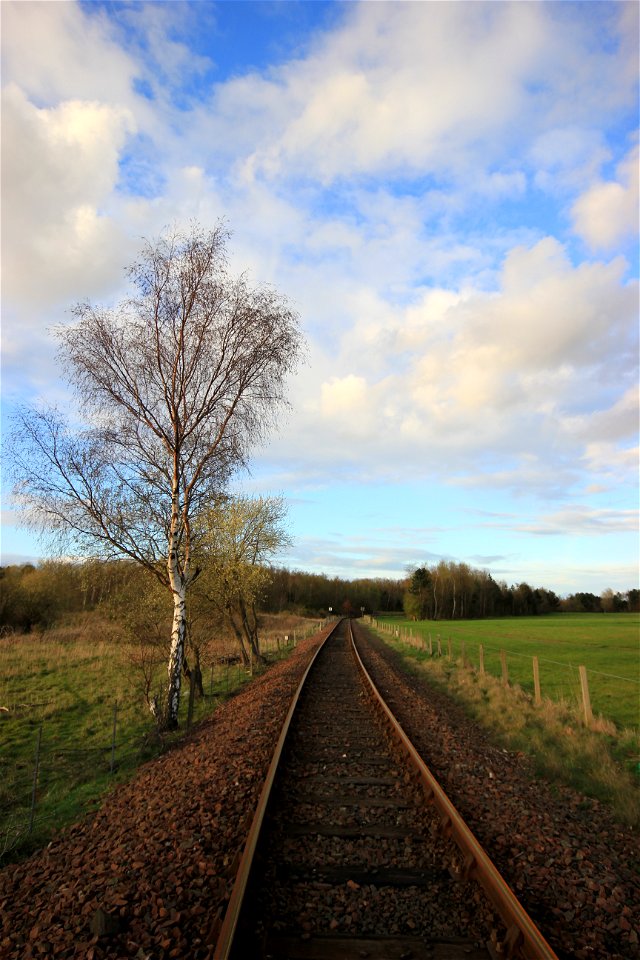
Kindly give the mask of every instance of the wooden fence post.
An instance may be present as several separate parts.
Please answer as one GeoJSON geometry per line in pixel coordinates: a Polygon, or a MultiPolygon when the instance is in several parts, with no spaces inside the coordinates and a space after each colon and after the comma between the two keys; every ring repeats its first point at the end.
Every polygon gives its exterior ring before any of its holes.
{"type": "Polygon", "coordinates": [[[114,703],[113,719],[111,753],[110,770],[110,774],[114,774],[115,764],[116,734],[117,726],[117,699],[114,703]]]}
{"type": "Polygon", "coordinates": [[[194,705],[195,693],[195,681],[192,677],[189,687],[188,709],[187,714],[186,729],[189,730],[191,726],[192,722],[194,705]]]}
{"type": "Polygon", "coordinates": [[[501,657],[502,673],[502,682],[504,686],[508,686],[508,674],[506,654],[506,650],[501,650],[500,653],[501,657]]]}
{"type": "Polygon", "coordinates": [[[482,644],[479,647],[479,671],[481,676],[484,676],[485,672],[484,657],[484,648],[482,644]]]}
{"type": "Polygon", "coordinates": [[[42,720],[37,735],[32,789],[31,807],[28,831],[30,835],[33,829],[36,800],[38,777],[40,762],[40,756],[43,722],[42,720]]]}
{"type": "Polygon", "coordinates": [[[429,655],[433,657],[433,652],[432,637],[430,633],[428,635],[428,645],[429,655]]]}
{"type": "Polygon", "coordinates": [[[582,666],[579,666],[579,670],[582,694],[585,723],[587,727],[591,727],[593,722],[593,716],[590,701],[586,667],[582,666]]]}
{"type": "Polygon", "coordinates": [[[539,662],[537,656],[533,656],[533,668],[534,690],[534,701],[536,706],[540,706],[542,701],[539,672],[539,662]]]}

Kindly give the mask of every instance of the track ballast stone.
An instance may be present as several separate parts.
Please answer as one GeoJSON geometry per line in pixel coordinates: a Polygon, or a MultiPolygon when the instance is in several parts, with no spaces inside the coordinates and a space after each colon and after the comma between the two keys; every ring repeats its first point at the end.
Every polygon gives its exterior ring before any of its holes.
{"type": "MultiPolygon", "coordinates": [[[[141,768],[134,780],[115,789],[97,813],[64,832],[43,851],[0,872],[0,957],[4,960],[27,960],[31,958],[205,960],[210,954],[217,913],[227,902],[237,860],[290,699],[323,633],[300,644],[290,658],[274,666],[190,733],[181,745],[141,768]]],[[[618,824],[603,806],[570,790],[553,789],[536,777],[527,759],[492,746],[483,731],[446,695],[401,672],[398,657],[372,635],[367,664],[419,751],[562,960],[635,960],[639,957],[640,899],[638,835],[618,824]]],[[[365,900],[372,891],[357,891],[365,900]]]]}

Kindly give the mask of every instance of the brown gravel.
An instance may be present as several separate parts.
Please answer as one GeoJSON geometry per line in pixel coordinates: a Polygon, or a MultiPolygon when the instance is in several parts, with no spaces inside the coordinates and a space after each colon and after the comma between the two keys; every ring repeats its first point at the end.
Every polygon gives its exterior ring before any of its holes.
{"type": "Polygon", "coordinates": [[[406,957],[413,956],[416,944],[436,951],[455,940],[459,954],[490,957],[484,946],[495,935],[504,939],[506,930],[477,884],[451,878],[450,867],[461,865],[454,844],[443,836],[435,809],[427,805],[404,754],[392,742],[365,689],[349,647],[345,626],[338,629],[319,658],[293,721],[260,845],[252,888],[238,920],[239,941],[235,943],[233,957],[289,956],[276,945],[281,937],[295,941],[303,934],[315,939],[308,956],[335,937],[352,937],[352,957],[361,956],[362,943],[376,937],[404,939],[406,957]]]}
{"type": "Polygon", "coordinates": [[[636,834],[618,824],[604,806],[569,789],[558,788],[536,778],[528,758],[492,746],[486,733],[443,693],[403,671],[401,658],[369,631],[357,627],[357,636],[367,636],[372,649],[365,659],[380,690],[438,780],[562,960],[634,960],[640,956],[640,845],[636,834]]]}
{"type": "MultiPolygon", "coordinates": [[[[115,958],[201,960],[209,957],[216,915],[228,896],[235,865],[291,695],[322,634],[300,644],[290,659],[276,665],[198,727],[180,746],[142,768],[135,780],[114,790],[97,814],[76,825],[24,863],[8,866],[0,874],[0,957],[4,960],[40,958],[115,958]]],[[[372,639],[371,665],[393,708],[458,808],[563,960],[635,960],[640,957],[637,934],[640,927],[639,847],[636,835],[618,825],[604,807],[569,790],[556,789],[535,778],[527,759],[492,747],[483,731],[444,695],[400,673],[397,657],[381,642],[372,639]]]]}

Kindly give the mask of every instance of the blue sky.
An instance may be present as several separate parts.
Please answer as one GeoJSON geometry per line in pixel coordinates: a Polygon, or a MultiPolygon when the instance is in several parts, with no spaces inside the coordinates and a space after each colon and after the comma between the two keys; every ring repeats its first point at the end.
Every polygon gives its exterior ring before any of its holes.
{"type": "MultiPolygon", "coordinates": [[[[293,567],[343,576],[402,576],[414,565],[446,558],[488,569],[497,578],[559,591],[627,589],[637,584],[638,530],[638,7],[637,3],[309,2],[5,3],[3,7],[2,415],[5,423],[16,403],[67,400],[49,328],[70,319],[69,306],[84,298],[108,305],[123,295],[123,269],[135,256],[143,237],[153,238],[170,222],[229,220],[233,268],[274,284],[296,303],[308,341],[308,362],[290,384],[291,412],[237,488],[287,497],[293,546],[281,562],[293,567]]],[[[3,491],[2,562],[40,555],[40,547],[20,527],[8,489],[3,491]]]]}

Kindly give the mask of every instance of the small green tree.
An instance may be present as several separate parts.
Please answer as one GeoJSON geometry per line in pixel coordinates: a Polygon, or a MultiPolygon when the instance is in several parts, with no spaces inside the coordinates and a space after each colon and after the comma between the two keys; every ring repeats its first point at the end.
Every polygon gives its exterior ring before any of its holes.
{"type": "Polygon", "coordinates": [[[236,638],[243,663],[248,666],[251,656],[256,663],[264,660],[260,650],[258,623],[258,607],[270,582],[271,575],[267,565],[290,541],[284,526],[286,508],[282,498],[272,497],[220,497],[199,517],[200,533],[200,549],[198,560],[202,566],[196,592],[216,609],[236,638]]]}
{"type": "Polygon", "coordinates": [[[403,603],[405,615],[410,619],[421,620],[427,619],[430,615],[432,604],[432,580],[429,570],[425,567],[420,567],[414,571],[404,596],[403,603]]]}

